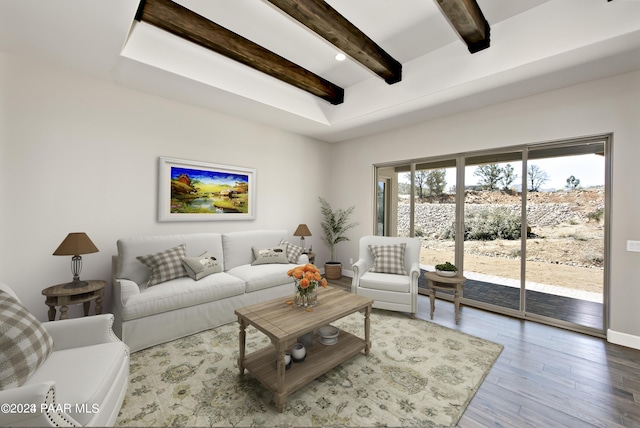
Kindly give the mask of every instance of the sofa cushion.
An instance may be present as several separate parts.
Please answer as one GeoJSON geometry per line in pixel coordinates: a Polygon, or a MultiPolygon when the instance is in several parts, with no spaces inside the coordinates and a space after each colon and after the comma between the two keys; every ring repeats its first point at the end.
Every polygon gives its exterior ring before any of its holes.
{"type": "Polygon", "coordinates": [[[303,248],[297,245],[290,243],[283,239],[280,243],[280,245],[286,245],[286,252],[289,263],[298,263],[300,257],[303,252],[303,248]]]}
{"type": "Polygon", "coordinates": [[[400,244],[380,245],[369,245],[369,249],[374,257],[374,265],[370,270],[371,272],[401,275],[407,275],[404,265],[405,261],[405,257],[406,243],[398,243],[400,244]]]}
{"type": "Polygon", "coordinates": [[[256,266],[248,265],[244,265],[231,269],[226,273],[237,277],[245,283],[245,290],[247,293],[280,285],[290,283],[292,284],[291,290],[293,294],[293,279],[287,275],[288,271],[296,266],[292,264],[265,264],[256,266]]]}
{"type": "Polygon", "coordinates": [[[106,401],[108,393],[116,381],[121,370],[128,365],[126,361],[127,357],[126,346],[121,342],[112,342],[94,345],[72,348],[54,352],[47,360],[28,380],[24,385],[32,385],[44,382],[55,380],[56,392],[56,402],[61,403],[72,403],[70,407],[70,415],[83,426],[94,416],[92,412],[107,411],[99,407],[106,401]]]}
{"type": "Polygon", "coordinates": [[[285,245],[268,248],[263,248],[253,247],[252,250],[254,254],[255,259],[252,263],[253,266],[257,265],[268,264],[288,264],[289,260],[287,258],[285,245]]]}
{"type": "Polygon", "coordinates": [[[18,300],[10,294],[0,290],[0,390],[21,386],[47,359],[54,349],[54,343],[52,337],[36,318],[28,312],[18,300]]]}
{"type": "Polygon", "coordinates": [[[238,295],[243,294],[246,286],[242,280],[227,273],[223,272],[218,274],[207,276],[198,281],[194,281],[188,277],[182,277],[150,287],[137,294],[130,295],[121,310],[121,316],[123,320],[129,320],[197,305],[238,295]]]}
{"type": "Polygon", "coordinates": [[[217,258],[208,252],[205,252],[198,257],[188,258],[186,257],[182,259],[182,263],[188,275],[194,280],[198,280],[212,274],[222,272],[222,266],[218,263],[217,258]]]}
{"type": "Polygon", "coordinates": [[[151,274],[147,284],[148,287],[180,277],[186,276],[187,272],[182,264],[182,258],[186,257],[185,243],[180,245],[154,254],[150,254],[143,256],[138,256],[137,259],[151,270],[151,274]]]}

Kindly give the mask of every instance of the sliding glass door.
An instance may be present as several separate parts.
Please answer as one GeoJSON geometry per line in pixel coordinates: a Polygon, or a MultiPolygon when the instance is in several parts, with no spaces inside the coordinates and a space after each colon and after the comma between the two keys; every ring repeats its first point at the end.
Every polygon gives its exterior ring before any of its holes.
{"type": "MultiPolygon", "coordinates": [[[[377,232],[384,235],[415,236],[422,240],[421,268],[426,271],[433,270],[435,265],[449,261],[457,265],[468,279],[465,285],[463,303],[519,317],[532,319],[596,335],[603,336],[606,330],[608,228],[607,215],[610,180],[610,135],[555,143],[517,147],[500,151],[461,154],[450,158],[428,159],[377,167],[377,232]],[[386,203],[381,203],[383,188],[387,191],[386,203]],[[382,187],[380,177],[388,181],[382,187]]],[[[445,294],[438,295],[442,298],[451,298],[445,294]]]]}

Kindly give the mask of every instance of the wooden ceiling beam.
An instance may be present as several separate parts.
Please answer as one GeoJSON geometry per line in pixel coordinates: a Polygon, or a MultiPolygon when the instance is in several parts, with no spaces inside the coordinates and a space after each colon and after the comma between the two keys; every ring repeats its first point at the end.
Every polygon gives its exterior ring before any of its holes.
{"type": "Polygon", "coordinates": [[[471,54],[490,47],[490,27],[481,10],[476,0],[436,0],[446,18],[459,34],[466,44],[471,54]]]}
{"type": "Polygon", "coordinates": [[[374,72],[389,84],[398,83],[402,78],[402,65],[379,46],[365,34],[323,0],[267,0],[272,4],[302,24],[328,41],[349,56],[374,72]]]}
{"type": "Polygon", "coordinates": [[[232,59],[308,92],[335,105],[343,103],[344,99],[344,89],[263,47],[219,25],[170,0],[142,0],[136,16],[136,20],[143,21],[232,59]]]}

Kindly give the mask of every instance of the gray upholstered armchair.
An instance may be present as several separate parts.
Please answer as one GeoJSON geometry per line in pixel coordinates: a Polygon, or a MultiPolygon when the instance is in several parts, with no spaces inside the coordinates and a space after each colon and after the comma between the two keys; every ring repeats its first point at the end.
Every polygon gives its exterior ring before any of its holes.
{"type": "Polygon", "coordinates": [[[419,260],[420,252],[420,242],[418,238],[409,238],[374,236],[365,236],[360,239],[359,248],[359,259],[352,267],[354,274],[352,282],[352,292],[375,300],[373,307],[388,310],[406,312],[414,316],[417,310],[418,279],[420,274],[419,260]]]}

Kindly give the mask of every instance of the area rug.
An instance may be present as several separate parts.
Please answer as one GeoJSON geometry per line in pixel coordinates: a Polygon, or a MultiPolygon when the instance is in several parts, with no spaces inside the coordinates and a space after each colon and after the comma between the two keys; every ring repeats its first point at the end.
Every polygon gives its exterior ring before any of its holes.
{"type": "MultiPolygon", "coordinates": [[[[361,353],[289,396],[283,413],[277,413],[272,395],[248,372],[241,378],[237,367],[238,349],[238,325],[233,323],[134,353],[131,357],[130,384],[116,426],[125,427],[141,426],[310,427],[330,426],[359,427],[387,426],[438,427],[455,426],[502,350],[500,345],[422,320],[408,318],[405,314],[374,310],[371,316],[371,351],[369,357],[361,353]]],[[[332,324],[364,338],[363,315],[355,313],[332,324]]],[[[270,345],[270,340],[263,334],[252,327],[247,330],[247,353],[270,345]]]]}

